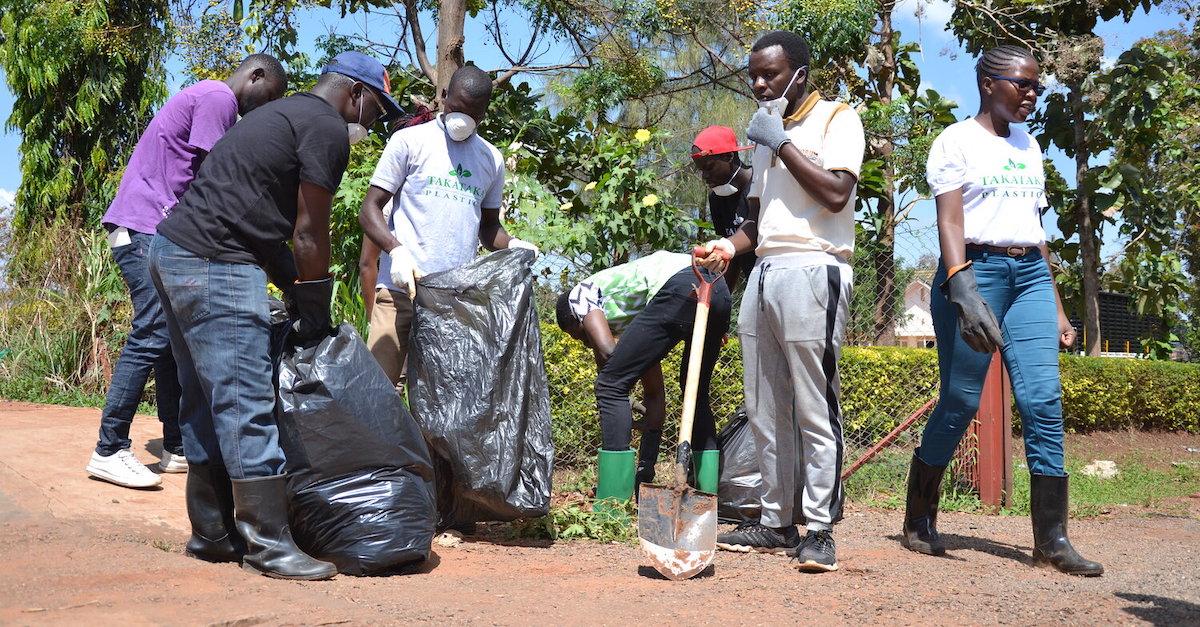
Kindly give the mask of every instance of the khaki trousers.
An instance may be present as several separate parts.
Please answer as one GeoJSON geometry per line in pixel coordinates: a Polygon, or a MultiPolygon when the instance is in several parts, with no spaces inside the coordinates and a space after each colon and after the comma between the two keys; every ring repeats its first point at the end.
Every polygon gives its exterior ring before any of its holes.
{"type": "Polygon", "coordinates": [[[393,384],[399,386],[405,378],[405,368],[414,309],[406,289],[393,291],[385,288],[378,288],[374,305],[369,323],[367,346],[393,384]]]}

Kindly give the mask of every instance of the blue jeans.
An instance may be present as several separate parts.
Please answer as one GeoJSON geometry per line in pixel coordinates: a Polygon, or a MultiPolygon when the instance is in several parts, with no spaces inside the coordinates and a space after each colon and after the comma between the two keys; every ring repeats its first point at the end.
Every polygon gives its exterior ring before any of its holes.
{"type": "Polygon", "coordinates": [[[96,452],[107,457],[132,445],[128,432],[152,369],[155,375],[158,415],[163,427],[163,449],[179,455],[183,452],[179,424],[180,389],[164,313],[149,274],[148,253],[152,235],[130,231],[131,243],[115,248],[112,252],[129,291],[133,307],[132,327],[114,369],[102,415],[96,452]]]}
{"type": "MultiPolygon", "coordinates": [[[[988,253],[969,253],[981,295],[1001,323],[1004,342],[1001,352],[1021,418],[1027,461],[1031,473],[1052,476],[1064,476],[1063,425],[1058,355],[1059,335],[1053,280],[1040,252],[1036,250],[1018,258],[988,253]]],[[[937,342],[941,386],[938,405],[929,418],[918,453],[921,460],[936,467],[948,464],[958,444],[978,409],[983,384],[992,356],[972,350],[959,336],[957,310],[937,288],[946,278],[946,268],[940,264],[934,279],[931,308],[937,342]]]]}
{"type": "Polygon", "coordinates": [[[275,394],[270,353],[271,328],[264,270],[255,265],[208,260],[181,248],[162,235],[156,235],[150,247],[150,272],[163,304],[181,385],[180,423],[186,458],[193,464],[223,463],[232,479],[241,479],[281,475],[285,457],[278,444],[278,430],[274,415],[275,394]]]}

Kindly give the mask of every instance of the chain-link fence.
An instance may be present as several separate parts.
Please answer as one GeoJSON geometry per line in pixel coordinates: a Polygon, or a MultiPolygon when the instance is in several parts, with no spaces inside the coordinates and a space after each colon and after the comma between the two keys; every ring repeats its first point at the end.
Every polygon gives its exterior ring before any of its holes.
{"type": "MultiPolygon", "coordinates": [[[[896,227],[892,249],[877,243],[879,238],[862,237],[853,259],[854,284],[851,311],[843,357],[840,361],[846,468],[850,468],[867,452],[874,461],[886,457],[871,448],[887,437],[887,458],[908,457],[937,395],[937,364],[932,321],[929,306],[938,253],[937,229],[932,219],[924,223],[911,219],[896,227]]],[[[593,390],[595,367],[589,350],[557,330],[553,320],[553,299],[564,284],[583,278],[584,272],[572,272],[572,266],[552,254],[544,255],[539,267],[547,369],[550,382],[558,465],[573,468],[593,461],[601,442],[593,390]]],[[[711,398],[719,429],[741,408],[743,397],[741,353],[736,337],[736,312],[742,294],[735,291],[734,320],[714,373],[711,398]]],[[[664,429],[664,443],[674,442],[682,396],[677,382],[682,349],[678,346],[663,363],[668,395],[667,423],[664,429]]],[[[673,449],[664,444],[663,455],[673,449]]]]}

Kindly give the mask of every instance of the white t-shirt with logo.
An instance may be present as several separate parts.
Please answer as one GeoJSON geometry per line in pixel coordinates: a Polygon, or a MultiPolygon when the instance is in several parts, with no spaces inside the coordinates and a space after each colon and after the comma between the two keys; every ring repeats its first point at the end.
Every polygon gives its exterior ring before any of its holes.
{"type": "Polygon", "coordinates": [[[972,117],[945,128],[934,141],[927,162],[927,179],[934,197],[961,188],[963,195],[965,243],[1005,246],[1036,246],[1046,241],[1040,210],[1048,205],[1045,193],[1045,178],[1041,148],[1033,136],[1023,129],[1010,127],[1009,137],[999,137],[989,132],[972,117]]]}
{"type": "MultiPolygon", "coordinates": [[[[460,143],[450,139],[440,118],[433,121],[396,131],[389,140],[369,184],[393,193],[393,199],[385,210],[392,233],[412,254],[420,270],[426,274],[458,268],[471,261],[478,251],[481,208],[497,208],[501,206],[504,181],[504,165],[501,153],[491,144],[475,134],[460,143]]],[[[390,278],[390,257],[385,250],[381,255],[377,287],[396,289],[390,278]]]]}
{"type": "MultiPolygon", "coordinates": [[[[769,147],[757,146],[753,158],[754,175],[749,193],[750,198],[759,198],[758,243],[755,252],[759,257],[795,253],[826,252],[847,263],[854,247],[854,210],[856,199],[857,184],[843,209],[835,213],[820,204],[801,185],[769,147]]],[[[786,127],[787,134],[797,149],[818,166],[830,171],[843,170],[859,176],[865,148],[865,138],[862,123],[856,111],[843,103],[820,100],[802,120],[786,127]]]]}

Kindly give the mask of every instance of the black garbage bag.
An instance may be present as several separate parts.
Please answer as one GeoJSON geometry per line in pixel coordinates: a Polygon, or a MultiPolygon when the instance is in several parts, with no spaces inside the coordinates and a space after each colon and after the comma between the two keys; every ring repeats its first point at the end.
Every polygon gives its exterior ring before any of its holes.
{"type": "Polygon", "coordinates": [[[759,519],[761,510],[761,475],[757,451],[745,409],[738,412],[717,435],[721,452],[721,468],[718,486],[718,519],[723,522],[739,522],[759,519]]]}
{"type": "Polygon", "coordinates": [[[438,504],[442,527],[485,521],[505,521],[548,514],[554,453],[551,436],[549,395],[533,293],[532,251],[512,249],[495,252],[458,269],[424,276],[418,283],[408,363],[410,407],[434,454],[438,489],[438,504]]]}
{"type": "Polygon", "coordinates": [[[291,531],[299,546],[312,556],[335,563],[340,573],[359,575],[385,574],[428,558],[437,520],[432,462],[422,434],[394,388],[352,326],[343,323],[336,334],[307,349],[283,348],[278,377],[277,419],[289,477],[291,531]]]}

